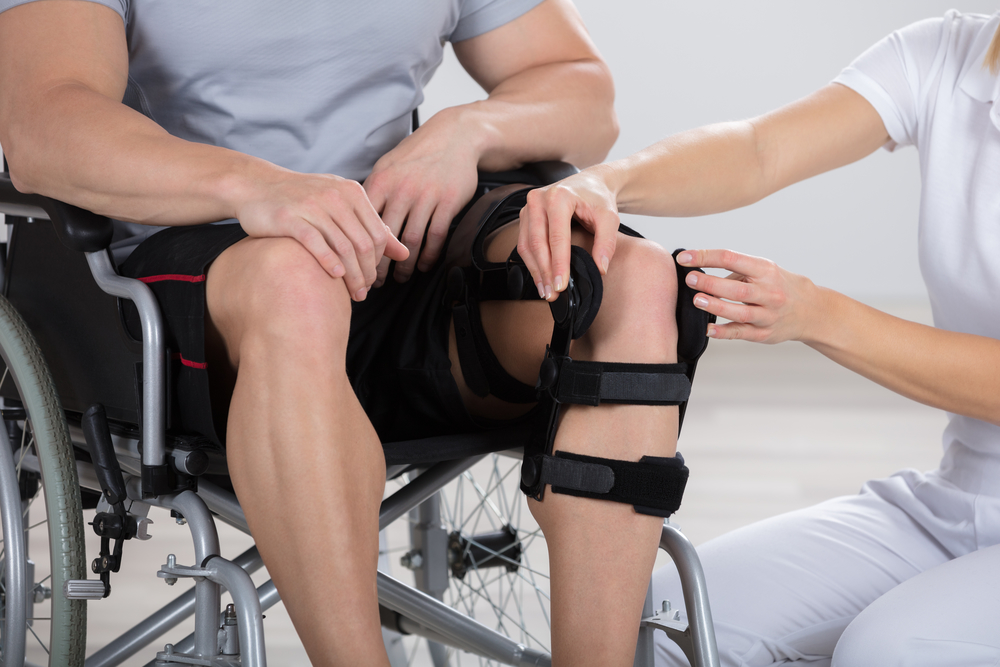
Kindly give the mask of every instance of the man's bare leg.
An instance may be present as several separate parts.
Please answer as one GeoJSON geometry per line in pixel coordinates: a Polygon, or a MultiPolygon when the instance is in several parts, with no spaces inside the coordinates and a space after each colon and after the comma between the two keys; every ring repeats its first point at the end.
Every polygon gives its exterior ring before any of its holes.
{"type": "Polygon", "coordinates": [[[211,266],[207,281],[209,324],[219,334],[237,375],[228,418],[227,453],[231,478],[257,544],[313,665],[388,665],[380,633],[376,587],[378,547],[378,511],[385,483],[385,464],[379,440],[345,376],[345,357],[352,304],[343,280],[331,278],[295,239],[245,239],[225,251],[211,266]]]}
{"type": "MultiPolygon", "coordinates": [[[[663,519],[636,513],[630,505],[546,492],[543,503],[528,502],[545,535],[549,550],[551,578],[553,662],[555,666],[631,666],[643,601],[654,562],[663,519]]],[[[599,314],[587,334],[572,345],[571,356],[578,359],[644,363],[671,363],[676,361],[676,272],[669,253],[649,242],[620,236],[615,258],[604,281],[604,298],[599,314]]],[[[677,407],[612,405],[596,407],[570,406],[564,410],[554,449],[608,458],[638,461],[643,455],[671,456],[675,453],[678,415],[677,407]]],[[[534,383],[553,324],[545,303],[487,302],[481,305],[484,326],[493,349],[506,369],[525,383],[534,383]]],[[[459,382],[470,410],[482,415],[510,416],[512,407],[490,397],[478,399],[459,382]]],[[[516,242],[516,229],[514,225],[500,232],[487,250],[491,260],[503,260],[516,242]]],[[[589,249],[590,236],[576,231],[573,242],[589,249]]],[[[457,358],[452,359],[457,377],[461,374],[457,358]]]]}

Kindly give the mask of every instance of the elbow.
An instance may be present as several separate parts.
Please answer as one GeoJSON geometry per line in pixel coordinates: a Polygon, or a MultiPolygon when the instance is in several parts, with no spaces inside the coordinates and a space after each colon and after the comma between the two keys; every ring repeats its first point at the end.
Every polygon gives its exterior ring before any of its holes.
{"type": "Polygon", "coordinates": [[[619,137],[620,131],[620,124],[614,104],[615,98],[614,82],[609,68],[603,60],[597,60],[586,63],[590,74],[585,83],[586,93],[583,112],[588,115],[589,135],[590,139],[583,150],[577,155],[569,156],[572,163],[581,168],[588,167],[604,160],[619,137]]]}
{"type": "Polygon", "coordinates": [[[22,169],[20,161],[15,157],[15,153],[5,148],[4,154],[7,164],[7,174],[10,179],[11,183],[17,191],[26,194],[32,194],[34,191],[31,184],[31,179],[23,177],[26,170],[22,169]]]}
{"type": "Polygon", "coordinates": [[[27,194],[34,194],[36,186],[32,177],[32,168],[30,164],[30,151],[23,151],[22,142],[16,139],[13,132],[9,131],[9,126],[4,122],[3,130],[0,134],[0,146],[2,146],[3,156],[6,162],[6,170],[13,186],[20,192],[27,194]]]}

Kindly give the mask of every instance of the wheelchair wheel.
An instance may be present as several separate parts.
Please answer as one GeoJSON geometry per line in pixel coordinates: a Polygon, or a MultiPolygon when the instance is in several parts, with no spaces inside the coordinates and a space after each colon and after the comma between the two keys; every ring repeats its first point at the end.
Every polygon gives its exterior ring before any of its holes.
{"type": "Polygon", "coordinates": [[[19,628],[5,628],[0,639],[0,655],[7,667],[18,663],[18,642],[26,646],[27,664],[82,665],[85,653],[86,601],[65,599],[63,589],[65,580],[86,578],[82,509],[75,460],[67,426],[48,368],[27,326],[7,300],[0,295],[0,356],[5,362],[0,387],[3,401],[2,457],[10,457],[9,474],[0,494],[20,507],[24,531],[15,519],[2,522],[4,549],[0,560],[22,548],[25,558],[23,579],[8,581],[5,573],[2,592],[3,618],[7,620],[7,601],[16,618],[17,608],[13,600],[24,600],[25,619],[19,628]]]}
{"type": "MultiPolygon", "coordinates": [[[[414,565],[415,547],[421,541],[414,533],[438,517],[447,534],[447,563],[419,563],[419,567],[446,567],[448,574],[447,590],[426,591],[479,622],[531,648],[550,651],[550,621],[548,555],[544,538],[528,509],[526,499],[519,488],[521,457],[493,454],[485,458],[444,488],[432,502],[412,511],[410,519],[410,550],[399,549],[393,553],[395,563],[414,570],[417,587],[421,588],[421,576],[414,565]]],[[[494,665],[499,663],[432,642],[404,636],[402,650],[392,659],[393,667],[404,665],[425,665],[458,667],[462,665],[494,665]]]]}

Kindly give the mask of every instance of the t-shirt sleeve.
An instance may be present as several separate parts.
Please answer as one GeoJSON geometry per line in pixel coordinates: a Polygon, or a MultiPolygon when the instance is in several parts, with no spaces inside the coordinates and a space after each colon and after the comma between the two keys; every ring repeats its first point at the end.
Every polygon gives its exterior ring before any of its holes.
{"type": "MultiPolygon", "coordinates": [[[[109,7],[121,16],[123,23],[126,19],[126,13],[127,9],[126,4],[128,0],[79,0],[91,2],[109,7]]],[[[0,13],[17,6],[41,0],[0,0],[0,13]]]]}
{"type": "Polygon", "coordinates": [[[835,78],[834,82],[848,87],[863,96],[878,112],[891,139],[885,146],[890,152],[898,145],[912,145],[916,143],[923,102],[927,97],[925,87],[940,50],[947,47],[946,30],[952,19],[950,11],[945,17],[920,21],[891,34],[874,45],[862,54],[835,78]]]}
{"type": "Polygon", "coordinates": [[[501,26],[521,16],[540,4],[544,0],[462,0],[461,5],[461,13],[455,29],[449,37],[449,41],[456,42],[472,38],[483,34],[501,26]]]}

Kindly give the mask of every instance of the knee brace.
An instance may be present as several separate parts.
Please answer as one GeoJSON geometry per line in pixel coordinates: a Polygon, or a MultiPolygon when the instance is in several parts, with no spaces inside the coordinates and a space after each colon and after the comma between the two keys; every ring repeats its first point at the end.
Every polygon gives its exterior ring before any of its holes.
{"type": "MultiPolygon", "coordinates": [[[[590,254],[580,247],[572,246],[569,285],[549,307],[555,324],[535,386],[526,385],[505,372],[489,345],[479,317],[479,302],[490,300],[539,300],[528,270],[515,249],[504,263],[486,261],[485,252],[488,235],[518,218],[531,186],[513,184],[494,189],[476,201],[454,228],[445,261],[450,266],[445,297],[452,306],[459,361],[468,388],[479,396],[493,395],[512,403],[539,403],[533,413],[539,426],[525,447],[520,489],[529,496],[541,501],[547,484],[553,492],[632,504],[636,512],[666,517],[678,510],[689,473],[680,454],[670,458],[645,456],[638,462],[584,456],[562,451],[551,454],[562,405],[627,404],[677,406],[682,424],[697,364],[707,345],[706,326],[716,318],[693,306],[694,291],[684,281],[691,268],[678,267],[678,363],[668,364],[625,363],[573,360],[569,355],[570,343],[585,334],[599,311],[603,294],[602,276],[590,254]]],[[[637,238],[641,236],[622,224],[618,231],[637,238]]]]}

